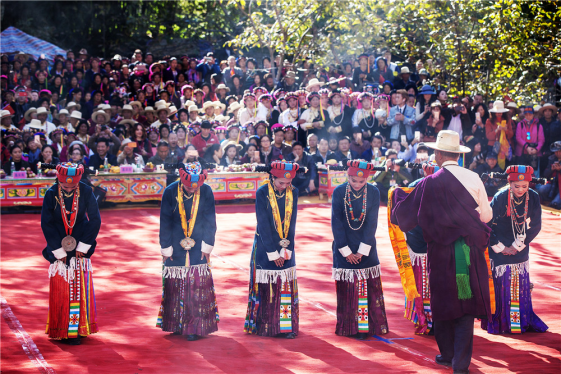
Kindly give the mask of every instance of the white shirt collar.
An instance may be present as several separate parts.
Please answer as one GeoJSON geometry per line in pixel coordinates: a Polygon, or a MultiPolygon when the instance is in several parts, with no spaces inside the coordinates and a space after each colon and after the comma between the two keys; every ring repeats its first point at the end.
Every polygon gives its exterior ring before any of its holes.
{"type": "Polygon", "coordinates": [[[445,161],[442,165],[442,167],[449,166],[447,165],[452,165],[459,166],[458,162],[457,161],[449,160],[450,161],[445,161]]]}

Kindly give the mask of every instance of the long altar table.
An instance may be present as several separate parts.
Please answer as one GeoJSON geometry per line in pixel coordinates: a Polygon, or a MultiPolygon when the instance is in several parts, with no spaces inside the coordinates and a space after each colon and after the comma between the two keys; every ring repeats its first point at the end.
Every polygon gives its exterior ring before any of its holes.
{"type": "MultiPolygon", "coordinates": [[[[334,189],[347,181],[347,171],[340,171],[328,170],[326,167],[318,167],[319,183],[318,191],[320,200],[322,200],[327,197],[328,202],[331,202],[334,189]]],[[[369,183],[375,184],[374,178],[374,174],[371,174],[368,180],[368,184],[369,183]]]]}
{"type": "Polygon", "coordinates": [[[101,187],[107,191],[106,198],[107,201],[116,203],[131,202],[143,202],[153,200],[161,201],[165,189],[167,184],[167,171],[155,171],[153,172],[115,173],[101,173],[97,175],[91,175],[89,179],[94,186],[101,187]]]}
{"type": "Polygon", "coordinates": [[[252,199],[256,199],[256,190],[268,179],[268,174],[264,173],[248,172],[209,172],[205,183],[209,185],[212,189],[216,200],[252,199]]]}
{"type": "MultiPolygon", "coordinates": [[[[115,173],[102,173],[96,176],[90,176],[90,180],[94,186],[98,186],[107,190],[106,200],[112,202],[141,202],[151,200],[161,200],[166,184],[166,179],[167,173],[163,171],[161,172],[145,172],[121,174],[115,173]]],[[[2,207],[23,206],[41,206],[46,192],[55,182],[55,177],[40,177],[16,179],[9,177],[0,180],[0,203],[2,207]]]]}

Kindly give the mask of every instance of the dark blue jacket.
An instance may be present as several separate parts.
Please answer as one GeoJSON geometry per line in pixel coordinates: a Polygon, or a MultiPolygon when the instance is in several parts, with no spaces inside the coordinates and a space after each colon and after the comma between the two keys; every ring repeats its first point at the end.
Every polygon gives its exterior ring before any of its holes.
{"type": "MultiPolygon", "coordinates": [[[[92,188],[82,182],[79,183],[80,194],[76,222],[73,228],[71,235],[76,241],[77,245],[81,242],[91,246],[85,256],[89,259],[94,252],[96,245],[96,238],[99,232],[101,224],[101,220],[97,203],[92,188]]],[[[57,259],[52,252],[61,248],[62,239],[67,236],[64,225],[61,211],[61,207],[57,200],[59,184],[57,182],[47,190],[43,202],[41,217],[41,227],[47,243],[47,247],[43,251],[43,257],[53,264],[57,259]]],[[[70,210],[72,206],[72,197],[64,199],[65,209],[70,210]]],[[[76,248],[72,251],[67,253],[67,258],[66,263],[69,264],[69,260],[76,256],[76,248]]]]}
{"type": "MultiPolygon", "coordinates": [[[[352,269],[363,269],[373,267],[380,264],[377,253],[375,234],[376,233],[378,216],[380,201],[380,194],[377,188],[371,184],[367,184],[367,200],[365,221],[359,230],[354,230],[350,228],[346,218],[345,201],[345,194],[348,182],[346,182],[334,189],[332,200],[332,215],[331,224],[334,240],[332,245],[333,257],[333,268],[352,269]],[[356,254],[359,248],[360,242],[371,246],[369,256],[364,256],[358,264],[353,264],[349,263],[338,249],[348,246],[352,253],[356,254]]],[[[359,218],[361,214],[363,198],[359,198],[351,202],[355,218],[359,218]]],[[[348,219],[354,229],[360,226],[360,222],[351,222],[350,214],[348,219]]]]}
{"type": "Polygon", "coordinates": [[[221,72],[218,64],[216,63],[212,66],[204,62],[201,62],[203,63],[199,63],[196,67],[196,70],[202,73],[202,78],[204,83],[210,83],[210,79],[212,74],[217,74],[221,77],[221,72]]]}
{"type": "MultiPolygon", "coordinates": [[[[256,195],[256,204],[255,204],[257,220],[257,225],[255,237],[255,243],[252,255],[252,263],[255,258],[255,265],[256,269],[269,270],[284,270],[295,266],[295,260],[294,241],[297,215],[298,195],[298,189],[293,187],[293,205],[292,214],[289,231],[287,237],[291,244],[286,248],[293,252],[290,260],[285,261],[283,267],[277,267],[274,261],[270,261],[266,252],[272,253],[276,251],[280,254],[281,248],[279,243],[281,239],[276,229],[272,211],[269,201],[268,185],[266,184],[258,189],[256,195]]],[[[285,207],[286,193],[284,197],[277,200],[281,221],[284,222],[285,212],[285,207]]]]}
{"type": "MultiPolygon", "coordinates": [[[[528,217],[530,220],[526,227],[526,237],[524,243],[526,246],[523,250],[514,255],[504,255],[500,253],[495,253],[493,249],[489,248],[489,256],[495,266],[506,264],[515,264],[524,262],[529,259],[529,245],[541,230],[541,208],[539,194],[530,188],[527,193],[529,194],[528,209],[528,217]]],[[[509,189],[503,189],[496,194],[490,204],[493,211],[493,220],[487,224],[491,227],[491,233],[489,247],[493,246],[500,242],[506,247],[511,246],[515,239],[512,226],[511,217],[507,216],[507,207],[510,191],[509,189]]],[[[524,201],[522,204],[515,206],[517,212],[520,216],[524,214],[525,204],[524,201]]],[[[522,222],[520,217],[518,222],[522,222]]]]}
{"type": "MultiPolygon", "coordinates": [[[[173,247],[173,255],[165,261],[165,266],[187,266],[198,265],[206,263],[206,258],[201,259],[201,246],[203,241],[207,244],[213,246],[215,242],[216,226],[215,201],[211,187],[204,183],[200,188],[200,197],[198,210],[194,228],[191,237],[195,242],[195,246],[187,251],[180,245],[180,241],[186,237],[182,228],[177,198],[178,188],[181,182],[177,181],[168,186],[165,190],[162,199],[160,218],[160,242],[161,248],[173,247]],[[189,252],[189,259],[186,258],[189,252]]],[[[183,200],[187,222],[190,218],[191,210],[193,199],[186,200],[185,196],[183,200]]]]}

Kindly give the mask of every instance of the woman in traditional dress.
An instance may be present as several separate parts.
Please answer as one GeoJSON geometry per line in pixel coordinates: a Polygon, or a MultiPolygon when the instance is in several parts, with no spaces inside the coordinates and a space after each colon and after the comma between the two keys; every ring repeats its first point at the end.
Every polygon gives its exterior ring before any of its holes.
{"type": "Polygon", "coordinates": [[[216,226],[215,201],[211,188],[203,182],[206,177],[199,162],[179,164],[180,179],[167,187],[163,193],[160,220],[160,245],[164,263],[163,272],[163,286],[162,301],[157,324],[163,331],[172,332],[177,335],[187,335],[187,340],[193,341],[218,330],[217,324],[219,320],[215,293],[209,258],[215,242],[216,226]]]}
{"type": "Polygon", "coordinates": [[[482,320],[482,328],[492,334],[515,333],[522,333],[527,331],[544,332],[549,328],[533,311],[531,297],[531,285],[529,275],[529,245],[541,230],[541,208],[539,196],[537,192],[529,188],[534,170],[530,166],[512,165],[506,169],[509,186],[499,191],[492,200],[493,218],[489,224],[492,230],[490,240],[491,249],[489,253],[492,264],[496,310],[492,317],[492,321],[482,320]]]}
{"type": "Polygon", "coordinates": [[[49,337],[73,345],[80,345],[80,337],[98,332],[95,297],[92,276],[92,268],[90,259],[96,247],[96,238],[100,230],[101,222],[98,206],[91,187],[79,181],[84,173],[83,165],[66,163],[58,165],[44,164],[37,165],[45,169],[57,169],[57,182],[47,190],[43,202],[41,218],[41,226],[48,246],[43,250],[43,255],[51,264],[49,268],[50,285],[49,296],[49,311],[46,332],[49,337]]]}
{"type": "Polygon", "coordinates": [[[298,190],[290,184],[299,168],[298,164],[282,161],[273,161],[270,166],[256,166],[256,171],[269,172],[271,176],[267,183],[259,188],[256,194],[256,204],[257,226],[250,262],[250,278],[248,307],[244,329],[245,333],[271,337],[282,336],[293,340],[297,335],[299,328],[299,307],[294,245],[297,212],[298,190]]]}
{"type": "Polygon", "coordinates": [[[344,336],[356,336],[360,339],[365,339],[370,335],[379,335],[388,333],[388,329],[380,273],[380,265],[377,253],[375,235],[376,231],[380,199],[380,194],[376,186],[366,183],[374,165],[363,160],[349,160],[347,164],[348,181],[339,186],[334,190],[332,202],[332,219],[331,223],[334,239],[332,247],[333,253],[333,266],[332,277],[336,281],[337,303],[337,317],[336,334],[344,336]]]}

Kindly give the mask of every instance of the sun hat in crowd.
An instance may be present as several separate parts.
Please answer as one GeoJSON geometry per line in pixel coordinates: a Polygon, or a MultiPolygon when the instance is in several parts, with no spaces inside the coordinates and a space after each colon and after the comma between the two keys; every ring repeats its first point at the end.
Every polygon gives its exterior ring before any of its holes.
{"type": "Polygon", "coordinates": [[[9,110],[2,110],[0,113],[0,119],[7,118],[9,117],[10,118],[14,117],[9,110]]]}
{"type": "Polygon", "coordinates": [[[78,110],[82,109],[81,108],[81,105],[76,103],[72,101],[70,102],[66,105],[66,109],[69,109],[73,107],[77,109],[78,110]]]}
{"type": "Polygon", "coordinates": [[[242,108],[242,106],[239,102],[235,101],[228,107],[228,109],[227,113],[232,113],[237,110],[242,108]]]}
{"type": "Polygon", "coordinates": [[[98,115],[103,115],[103,116],[105,119],[104,123],[109,122],[110,120],[110,115],[103,110],[99,109],[101,110],[94,111],[92,114],[91,118],[93,122],[98,123],[97,120],[98,115]]]}
{"type": "Polygon", "coordinates": [[[460,145],[460,138],[458,133],[454,131],[450,130],[441,130],[438,134],[436,142],[431,142],[425,143],[426,146],[433,149],[446,152],[455,153],[466,153],[471,152],[471,149],[465,146],[460,145]]]}
{"type": "Polygon", "coordinates": [[[80,111],[76,110],[75,110],[71,113],[70,118],[78,119],[82,119],[82,113],[80,111]]]}
{"type": "Polygon", "coordinates": [[[59,111],[55,116],[56,119],[59,119],[59,116],[62,115],[66,115],[67,117],[69,116],[69,112],[65,109],[63,109],[59,111]]]}
{"type": "Polygon", "coordinates": [[[37,109],[37,115],[41,114],[45,114],[50,112],[44,107],[40,107],[38,108],[37,109]]]}
{"type": "Polygon", "coordinates": [[[423,85],[417,96],[420,96],[426,94],[436,95],[436,91],[435,90],[432,86],[428,85],[423,85]]]}
{"type": "Polygon", "coordinates": [[[504,107],[504,102],[500,100],[498,100],[493,103],[493,108],[488,111],[491,113],[506,113],[510,111],[504,107]]]}
{"type": "Polygon", "coordinates": [[[402,67],[398,75],[407,74],[411,74],[411,72],[407,66],[403,66],[405,67],[402,67]]]}
{"type": "Polygon", "coordinates": [[[306,90],[308,90],[313,87],[316,86],[320,86],[323,84],[316,78],[312,78],[308,83],[307,87],[306,85],[306,90]]]}
{"type": "Polygon", "coordinates": [[[121,114],[124,111],[128,111],[133,112],[133,108],[132,105],[129,104],[125,104],[120,110],[121,114]]]}
{"type": "Polygon", "coordinates": [[[27,122],[31,121],[31,114],[38,112],[36,111],[38,110],[34,107],[31,107],[25,112],[24,117],[27,122]]]}
{"type": "Polygon", "coordinates": [[[550,103],[547,103],[538,110],[539,115],[543,115],[544,111],[547,110],[552,110],[553,114],[557,113],[557,109],[556,106],[550,103]]]}

